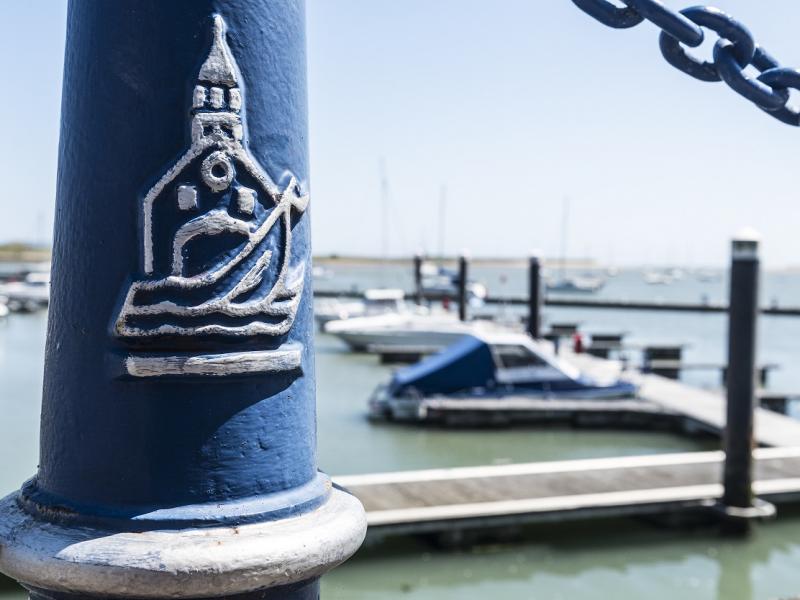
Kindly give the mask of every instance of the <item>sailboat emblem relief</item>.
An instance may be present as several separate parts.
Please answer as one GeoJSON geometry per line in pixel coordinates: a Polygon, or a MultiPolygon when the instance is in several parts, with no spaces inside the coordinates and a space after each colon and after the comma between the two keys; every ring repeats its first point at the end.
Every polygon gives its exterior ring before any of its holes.
{"type": "MultiPolygon", "coordinates": [[[[191,145],[147,192],[142,200],[142,276],[131,283],[114,324],[114,335],[136,345],[166,341],[179,347],[199,338],[255,339],[261,336],[282,336],[291,330],[303,291],[305,256],[293,256],[292,227],[307,209],[308,199],[293,176],[285,176],[285,184],[277,185],[246,148],[243,118],[244,96],[237,66],[226,41],[225,22],[217,14],[213,20],[213,38],[209,54],[202,64],[193,93],[190,120],[191,145]]],[[[136,376],[199,374],[222,375],[250,370],[273,371],[299,367],[299,349],[283,346],[278,349],[218,355],[131,356],[126,360],[127,373],[136,376]]]]}

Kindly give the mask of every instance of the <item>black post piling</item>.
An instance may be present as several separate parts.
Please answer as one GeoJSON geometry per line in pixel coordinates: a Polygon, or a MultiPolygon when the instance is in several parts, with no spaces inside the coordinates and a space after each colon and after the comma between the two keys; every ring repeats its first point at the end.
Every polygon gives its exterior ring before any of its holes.
{"type": "Polygon", "coordinates": [[[644,348],[644,365],[646,371],[666,378],[677,380],[680,378],[680,374],[682,363],[682,353],[683,347],[679,345],[651,345],[644,348]]]}
{"type": "Polygon", "coordinates": [[[748,532],[751,518],[770,516],[775,508],[754,498],[752,489],[753,475],[754,420],[756,377],[756,331],[758,311],[759,261],[758,238],[754,233],[744,232],[733,239],[732,246],[730,277],[730,297],[728,325],[728,350],[726,427],[723,439],[725,458],[723,479],[724,489],[721,507],[725,516],[725,529],[727,533],[743,534],[748,532]]]}
{"type": "Polygon", "coordinates": [[[414,275],[415,304],[421,305],[423,301],[422,278],[422,268],[423,258],[421,254],[416,254],[413,261],[414,275]]]}
{"type": "Polygon", "coordinates": [[[458,297],[459,320],[463,321],[467,321],[467,301],[468,259],[466,253],[462,253],[459,259],[458,297]]]}
{"type": "Polygon", "coordinates": [[[542,303],[541,266],[538,256],[532,255],[529,260],[529,285],[528,308],[529,309],[527,329],[532,338],[537,339],[541,337],[541,309],[542,303]]]}

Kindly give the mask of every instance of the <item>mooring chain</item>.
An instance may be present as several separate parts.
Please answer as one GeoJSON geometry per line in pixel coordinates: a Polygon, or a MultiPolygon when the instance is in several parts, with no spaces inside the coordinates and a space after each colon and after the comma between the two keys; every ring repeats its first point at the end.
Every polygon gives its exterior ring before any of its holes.
{"type": "Polygon", "coordinates": [[[790,89],[800,90],[800,70],[782,67],[780,63],[755,42],[754,37],[744,25],[720,10],[712,7],[695,6],[677,12],[666,7],[657,0],[620,0],[626,6],[620,7],[607,0],[571,0],[582,10],[609,27],[621,29],[631,28],[647,20],[661,28],[659,43],[662,55],[674,67],[701,81],[714,82],[723,81],[735,91],[775,118],[789,125],[800,126],[800,110],[789,105],[790,89]],[[703,61],[693,56],[686,47],[699,47],[705,39],[705,28],[720,36],[714,47],[713,61],[703,61]],[[755,77],[744,72],[750,66],[759,74],[755,77]]]}

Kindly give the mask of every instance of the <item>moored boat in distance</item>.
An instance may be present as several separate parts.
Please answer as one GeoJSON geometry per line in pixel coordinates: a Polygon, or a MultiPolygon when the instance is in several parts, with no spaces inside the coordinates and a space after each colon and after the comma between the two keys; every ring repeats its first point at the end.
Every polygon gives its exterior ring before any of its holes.
{"type": "MultiPolygon", "coordinates": [[[[444,298],[457,298],[460,281],[458,272],[430,262],[424,262],[421,268],[421,291],[423,296],[431,300],[440,300],[444,298]]],[[[472,304],[484,302],[488,295],[488,289],[484,284],[476,281],[468,281],[466,288],[468,299],[472,304]]]]}
{"type": "MultiPolygon", "coordinates": [[[[476,400],[482,402],[482,412],[489,415],[492,409],[504,410],[507,404],[520,405],[520,401],[569,401],[618,400],[636,397],[637,384],[617,376],[610,376],[605,379],[585,374],[556,355],[550,343],[535,340],[523,333],[484,332],[465,336],[441,352],[416,364],[396,371],[387,385],[378,386],[369,401],[370,415],[374,418],[419,421],[425,420],[430,407],[446,399],[450,411],[458,411],[459,404],[472,408],[476,400]]],[[[536,410],[544,410],[540,404],[536,410]]]]}
{"type": "Polygon", "coordinates": [[[50,286],[50,276],[48,272],[33,271],[9,277],[0,283],[0,297],[5,298],[5,303],[12,312],[30,312],[45,307],[49,304],[50,286]]]}
{"type": "Polygon", "coordinates": [[[722,273],[709,269],[698,269],[694,274],[695,279],[699,282],[705,283],[718,281],[722,279],[722,273]]]}
{"type": "Polygon", "coordinates": [[[675,277],[670,272],[654,271],[646,271],[643,276],[644,282],[649,285],[670,285],[675,281],[675,277]]]}
{"type": "Polygon", "coordinates": [[[563,277],[555,281],[550,281],[546,283],[546,288],[548,292],[566,293],[597,293],[605,284],[605,280],[601,277],[590,276],[563,277]]]}
{"type": "Polygon", "coordinates": [[[324,300],[317,303],[314,312],[315,318],[320,328],[330,321],[350,319],[360,317],[396,312],[396,313],[415,312],[405,302],[403,290],[392,288],[374,288],[365,290],[363,299],[349,300],[343,300],[335,298],[324,300]]]}
{"type": "Polygon", "coordinates": [[[455,314],[447,313],[417,314],[406,312],[404,313],[393,313],[328,322],[324,327],[325,332],[338,338],[348,345],[351,350],[358,352],[401,350],[413,350],[419,354],[429,354],[444,349],[464,335],[497,331],[511,331],[510,327],[498,323],[481,320],[469,321],[460,321],[455,314]]]}

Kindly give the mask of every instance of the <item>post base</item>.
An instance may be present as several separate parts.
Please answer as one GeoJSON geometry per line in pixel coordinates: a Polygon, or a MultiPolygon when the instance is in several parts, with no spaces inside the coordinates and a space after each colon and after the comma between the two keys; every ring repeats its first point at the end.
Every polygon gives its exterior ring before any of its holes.
{"type": "Polygon", "coordinates": [[[732,535],[743,535],[748,533],[750,529],[750,525],[755,521],[762,521],[776,517],[776,507],[772,504],[764,500],[756,498],[752,507],[740,507],[725,505],[720,500],[710,507],[720,520],[722,524],[722,529],[724,533],[732,535]]]}
{"type": "Polygon", "coordinates": [[[295,517],[234,527],[207,527],[177,530],[156,530],[141,532],[124,532],[46,522],[20,509],[16,493],[0,500],[0,571],[42,595],[90,595],[111,598],[208,598],[239,595],[313,581],[351,556],[362,543],[366,530],[364,509],[357,499],[343,491],[334,488],[328,500],[319,508],[295,517]]]}
{"type": "MultiPolygon", "coordinates": [[[[320,583],[318,578],[310,581],[251,592],[243,594],[229,595],[219,598],[200,598],[191,600],[320,600],[320,583]]],[[[46,591],[29,588],[29,600],[101,600],[99,597],[68,593],[46,591]]]]}
{"type": "Polygon", "coordinates": [[[775,517],[776,513],[776,509],[773,504],[764,500],[756,498],[752,507],[743,507],[729,506],[724,504],[720,501],[712,505],[712,509],[720,516],[725,519],[736,520],[763,520],[775,517]]]}

